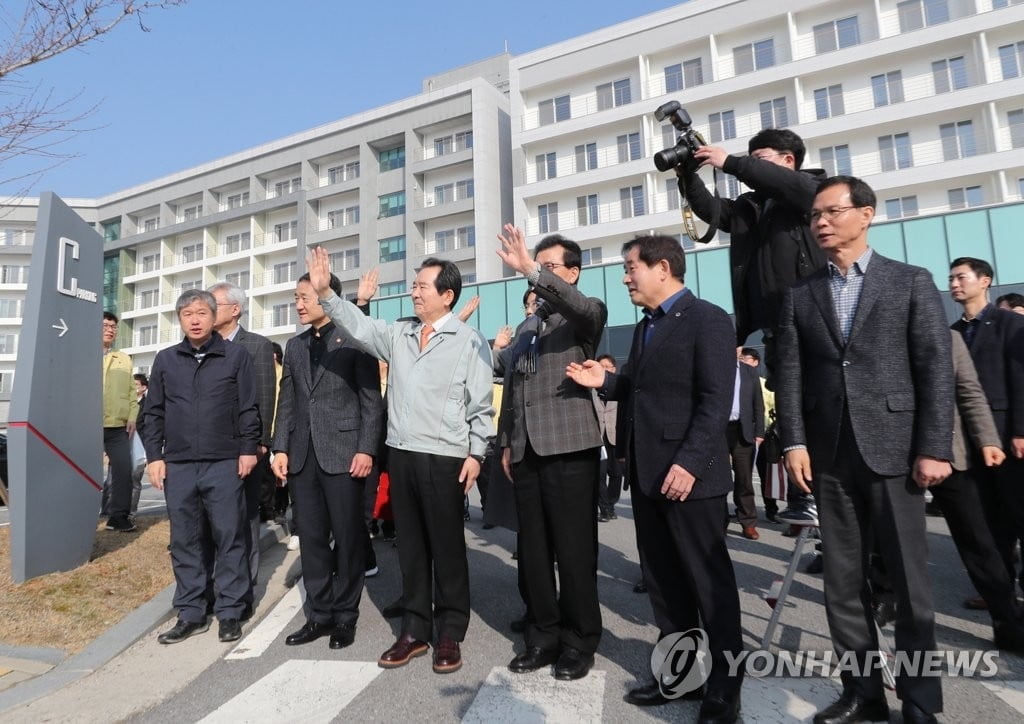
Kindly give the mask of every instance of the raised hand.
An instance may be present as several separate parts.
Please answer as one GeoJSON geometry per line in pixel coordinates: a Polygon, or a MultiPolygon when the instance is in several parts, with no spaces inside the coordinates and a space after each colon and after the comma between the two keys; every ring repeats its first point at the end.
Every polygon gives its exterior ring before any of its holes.
{"type": "Polygon", "coordinates": [[[593,360],[587,360],[582,363],[570,363],[566,368],[566,375],[578,384],[584,387],[595,388],[601,387],[605,383],[606,370],[597,362],[593,360]]]}
{"type": "Polygon", "coordinates": [[[320,298],[325,298],[331,294],[330,283],[331,274],[329,257],[327,251],[322,247],[314,247],[306,254],[307,270],[310,276],[310,283],[320,298]]]}
{"type": "Polygon", "coordinates": [[[498,234],[497,237],[501,243],[501,247],[496,252],[506,265],[526,276],[538,266],[532,257],[526,245],[526,238],[524,232],[509,222],[504,225],[504,234],[498,234]]]}
{"type": "Polygon", "coordinates": [[[474,295],[462,308],[457,314],[458,319],[464,323],[466,323],[472,315],[478,308],[480,303],[480,299],[479,295],[474,295]]]}
{"type": "Polygon", "coordinates": [[[368,303],[376,294],[378,290],[379,271],[379,267],[373,267],[365,273],[361,275],[356,295],[356,305],[363,306],[368,303]]]}

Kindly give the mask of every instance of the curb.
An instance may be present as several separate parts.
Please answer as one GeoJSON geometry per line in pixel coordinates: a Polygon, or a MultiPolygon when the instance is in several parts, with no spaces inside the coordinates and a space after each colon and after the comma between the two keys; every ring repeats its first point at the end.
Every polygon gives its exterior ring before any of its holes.
{"type": "MultiPolygon", "coordinates": [[[[100,636],[80,652],[59,663],[50,671],[16,685],[0,694],[0,714],[48,695],[96,671],[162,623],[174,613],[172,604],[175,585],[172,583],[100,636]]],[[[284,529],[277,525],[269,525],[261,532],[259,544],[261,552],[286,539],[284,529]]],[[[36,651],[48,651],[47,657],[39,657],[48,663],[52,662],[53,654],[51,650],[25,648],[8,654],[22,657],[36,651]]]]}

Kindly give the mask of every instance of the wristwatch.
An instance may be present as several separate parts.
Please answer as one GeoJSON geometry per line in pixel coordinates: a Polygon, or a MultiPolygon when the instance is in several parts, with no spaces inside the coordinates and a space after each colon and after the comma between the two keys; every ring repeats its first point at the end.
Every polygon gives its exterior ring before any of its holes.
{"type": "Polygon", "coordinates": [[[477,461],[478,463],[482,465],[485,459],[486,458],[482,455],[478,455],[470,454],[470,458],[471,457],[477,461]]]}

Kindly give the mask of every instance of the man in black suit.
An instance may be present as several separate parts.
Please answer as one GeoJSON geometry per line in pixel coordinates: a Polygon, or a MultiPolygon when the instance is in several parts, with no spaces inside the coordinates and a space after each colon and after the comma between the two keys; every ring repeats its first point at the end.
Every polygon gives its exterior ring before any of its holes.
{"type": "Polygon", "coordinates": [[[751,540],[758,540],[759,534],[756,528],[757,516],[753,484],[754,451],[764,436],[764,406],[759,377],[755,369],[737,359],[732,404],[726,433],[734,477],[733,501],[736,508],[736,516],[744,537],[751,540]]]}
{"type": "MultiPolygon", "coordinates": [[[[221,337],[244,348],[252,359],[257,392],[257,402],[261,423],[260,440],[257,465],[245,480],[246,513],[248,524],[247,544],[251,583],[255,588],[259,567],[259,500],[264,478],[271,475],[269,464],[269,453],[273,426],[277,381],[272,343],[264,336],[248,331],[241,326],[240,321],[246,307],[247,300],[245,291],[233,283],[223,281],[215,284],[208,289],[217,301],[217,313],[213,327],[221,337]]],[[[250,592],[246,616],[250,615],[254,597],[250,592]]]]}
{"type": "Polygon", "coordinates": [[[990,468],[980,467],[975,471],[981,500],[998,549],[1012,580],[1017,580],[1013,552],[1017,541],[1024,535],[1024,487],[1020,484],[1024,476],[1024,317],[1007,310],[994,307],[989,300],[989,289],[994,275],[990,263],[980,259],[964,257],[952,260],[949,278],[951,295],[963,308],[963,316],[951,326],[961,334],[966,342],[993,415],[998,433],[1007,457],[1002,465],[990,468]]]}
{"type": "MultiPolygon", "coordinates": [[[[923,491],[950,475],[952,458],[953,376],[949,338],[940,296],[928,271],[882,257],[868,246],[868,228],[875,214],[875,194],[863,180],[837,175],[821,185],[809,215],[812,234],[830,259],[827,267],[791,288],[784,297],[779,334],[779,372],[775,401],[790,480],[807,492],[813,484],[818,506],[823,544],[826,614],[837,655],[852,654],[860,669],[842,672],[843,692],[839,700],[816,715],[816,724],[886,720],[889,714],[879,669],[869,664],[879,645],[871,613],[866,561],[875,544],[882,555],[897,597],[896,648],[910,659],[935,649],[934,620],[928,566],[923,491]]],[[[896,687],[906,722],[933,722],[942,707],[941,679],[897,671],[896,687]]]]}
{"type": "MultiPolygon", "coordinates": [[[[698,721],[707,724],[736,721],[739,713],[742,671],[730,672],[727,660],[738,657],[743,647],[737,586],[722,523],[727,514],[726,496],[732,489],[725,432],[733,395],[735,352],[732,324],[724,310],[697,298],[684,286],[685,258],[680,244],[670,237],[652,236],[635,238],[623,246],[625,283],[632,303],[643,308],[645,319],[636,326],[629,358],[618,375],[609,373],[595,361],[569,365],[566,374],[580,384],[597,389],[604,398],[618,400],[621,419],[619,450],[625,451],[639,551],[660,639],[701,628],[706,634],[711,663],[698,721]]],[[[627,693],[625,701],[641,706],[662,704],[677,695],[701,696],[698,692],[663,691],[661,671],[656,678],[627,693]]]]}
{"type": "MultiPolygon", "coordinates": [[[[321,307],[307,274],[299,278],[294,299],[299,320],[310,328],[288,342],[284,359],[273,446],[275,475],[293,488],[295,497],[294,512],[303,535],[300,551],[308,608],[308,622],[286,638],[286,645],[305,644],[329,634],[331,648],[342,648],[354,642],[369,539],[363,516],[364,482],[372,469],[384,424],[377,360],[343,337],[321,307]]],[[[332,273],[329,286],[340,297],[341,282],[332,273]]]]}

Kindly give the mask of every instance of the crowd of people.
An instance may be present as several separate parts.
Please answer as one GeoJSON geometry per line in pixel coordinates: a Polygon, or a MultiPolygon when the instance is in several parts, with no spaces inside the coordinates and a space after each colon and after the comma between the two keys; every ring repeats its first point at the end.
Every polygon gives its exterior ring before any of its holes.
{"type": "MultiPolygon", "coordinates": [[[[245,292],[227,282],[184,292],[175,304],[184,339],[156,355],[145,392],[134,388],[130,358],[112,349],[117,319],[104,318],[104,439],[111,470],[107,528],[126,532],[134,529],[130,437],[136,431],[144,444],[148,479],[167,496],[178,621],[158,638],[169,645],[206,630],[216,616],[221,641],[236,640],[255,605],[259,522],[282,509],[278,488],[290,490],[293,526],[307,593],[306,622],[284,642],[299,646],[327,636],[332,649],[354,642],[364,579],[377,572],[370,536],[383,489],[396,531],[403,594],[384,614],[401,617],[400,634],[378,659],[382,668],[398,668],[431,650],[435,673],[458,671],[471,612],[465,537],[466,494],[479,480],[486,524],[514,527],[525,649],[507,663],[513,674],[549,668],[555,679],[572,681],[589,675],[603,630],[597,584],[599,524],[613,519],[622,488],[629,486],[642,577],[660,639],[697,628],[707,635],[711,664],[705,685],[682,698],[701,700],[699,720],[708,724],[738,720],[743,673],[728,666],[743,650],[738,588],[726,541],[731,506],[742,537],[759,540],[753,470],[760,469],[764,515],[771,520],[820,529],[827,619],[836,652],[866,663],[879,646],[875,622],[880,602],[889,600],[897,650],[912,654],[936,649],[925,531],[925,491],[941,510],[979,597],[964,603],[991,612],[996,647],[1024,652],[1015,550],[1024,528],[1024,297],[1015,293],[988,300],[995,271],[981,258],[953,259],[948,288],[963,314],[950,328],[930,272],[880,255],[868,242],[877,199],[861,179],[801,170],[805,146],[792,131],[768,129],[751,138],[745,157],[708,145],[694,152],[700,163],[733,174],[752,190],[733,200],[714,197],[694,178],[683,178],[692,211],[729,233],[735,320],[686,286],[686,255],[676,238],[655,235],[635,237],[622,246],[625,292],[642,313],[626,360],[598,354],[608,315],[606,302],[581,292],[582,254],[577,243],[555,233],[529,248],[523,231],[508,223],[498,235],[497,254],[527,285],[522,323],[499,331],[493,344],[465,322],[478,300],[456,313],[463,281],[454,262],[424,259],[410,290],[414,316],[387,323],[368,314],[377,275],[363,275],[355,302],[345,299],[324,248],[312,248],[294,294],[298,319],[306,328],[276,357],[270,341],[241,327],[245,292]],[[761,330],[766,377],[758,376],[762,356],[746,340],[761,330]],[[768,472],[780,459],[788,475],[768,472]]],[[[814,717],[823,724],[887,718],[880,671],[865,664],[862,675],[845,672],[841,698],[814,717]]],[[[904,672],[895,680],[905,722],[928,722],[942,709],[941,680],[904,672]]],[[[665,705],[671,699],[655,672],[625,697],[637,706],[665,705]]]]}

